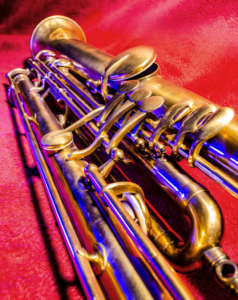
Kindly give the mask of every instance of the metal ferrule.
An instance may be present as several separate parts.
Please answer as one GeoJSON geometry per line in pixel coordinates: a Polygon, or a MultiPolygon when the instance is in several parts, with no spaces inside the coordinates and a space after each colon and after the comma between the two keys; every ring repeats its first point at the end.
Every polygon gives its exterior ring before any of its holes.
{"type": "MultiPolygon", "coordinates": [[[[83,161],[69,161],[67,158],[69,153],[78,150],[73,143],[64,150],[51,156],[47,157],[48,163],[67,210],[72,218],[75,229],[87,251],[92,254],[95,250],[95,245],[100,243],[105,247],[107,255],[107,266],[104,272],[99,278],[100,282],[110,299],[121,299],[125,298],[136,299],[152,299],[151,295],[132,265],[97,207],[95,206],[93,198],[85,191],[79,188],[78,184],[80,180],[84,175],[84,169],[87,163],[83,161]]],[[[25,108],[32,112],[32,114],[36,114],[36,118],[39,125],[34,125],[34,131],[36,131],[38,137],[42,136],[47,133],[61,128],[58,122],[51,112],[46,104],[36,92],[30,92],[29,90],[32,86],[30,81],[25,75],[21,75],[16,78],[16,81],[19,86],[23,96],[22,100],[25,108]]],[[[96,273],[100,272],[95,265],[96,273]]]]}

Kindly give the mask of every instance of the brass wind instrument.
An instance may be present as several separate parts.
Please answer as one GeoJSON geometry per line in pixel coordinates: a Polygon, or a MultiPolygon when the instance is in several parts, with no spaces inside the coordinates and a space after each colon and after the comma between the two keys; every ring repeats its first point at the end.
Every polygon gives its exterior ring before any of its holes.
{"type": "Polygon", "coordinates": [[[211,268],[220,284],[238,294],[238,269],[236,264],[230,260],[220,245],[223,229],[222,216],[218,205],[207,189],[199,184],[181,169],[175,160],[186,158],[191,167],[197,167],[236,197],[238,196],[237,171],[237,136],[238,120],[233,109],[219,106],[162,78],[159,66],[155,63],[156,53],[152,47],[142,46],[127,50],[114,57],[86,43],[86,38],[80,26],[70,19],[62,16],[53,16],[42,21],[33,32],[31,39],[31,49],[33,57],[28,60],[28,68],[14,70],[8,73],[11,85],[9,89],[9,100],[17,106],[40,173],[80,281],[87,297],[91,299],[172,299],[194,299],[165,257],[170,261],[178,272],[194,272],[205,264],[211,268]],[[129,164],[135,161],[140,164],[182,209],[191,220],[192,231],[188,240],[183,242],[158,216],[146,199],[140,186],[127,180],[124,174],[117,166],[118,162],[129,164]],[[166,146],[172,147],[172,160],[166,153],[166,146]],[[85,161],[89,156],[90,162],[85,161]]]}

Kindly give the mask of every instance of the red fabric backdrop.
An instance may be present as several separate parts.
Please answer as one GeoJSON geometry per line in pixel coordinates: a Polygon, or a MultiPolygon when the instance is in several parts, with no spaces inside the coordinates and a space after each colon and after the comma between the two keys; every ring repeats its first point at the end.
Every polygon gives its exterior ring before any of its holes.
{"type": "MultiPolygon", "coordinates": [[[[30,56],[29,42],[31,33],[36,25],[44,18],[56,14],[65,15],[72,18],[81,25],[85,32],[88,42],[112,54],[116,54],[130,47],[145,44],[155,47],[158,54],[157,62],[160,64],[164,77],[181,85],[224,106],[232,106],[238,113],[237,102],[238,86],[237,82],[238,60],[238,5],[236,1],[220,0],[209,1],[163,0],[111,1],[105,0],[73,1],[47,1],[37,0],[33,1],[21,0],[10,1],[4,0],[0,3],[0,110],[1,126],[0,143],[1,147],[0,184],[0,299],[80,299],[82,294],[47,199],[17,113],[9,104],[6,97],[6,84],[9,84],[4,74],[14,68],[22,67],[25,59],[30,56]]],[[[198,171],[187,167],[187,161],[182,163],[186,170],[210,190],[223,211],[226,228],[222,245],[231,258],[237,262],[238,250],[238,201],[198,171]]],[[[187,236],[189,225],[186,218],[180,214],[165,194],[152,183],[147,185],[139,174],[139,169],[134,166],[133,171],[134,180],[138,180],[144,188],[148,199],[155,203],[161,214],[183,237],[187,236]]],[[[181,276],[186,285],[190,288],[197,299],[233,299],[227,292],[218,286],[209,270],[204,269],[195,275],[181,276]]]]}

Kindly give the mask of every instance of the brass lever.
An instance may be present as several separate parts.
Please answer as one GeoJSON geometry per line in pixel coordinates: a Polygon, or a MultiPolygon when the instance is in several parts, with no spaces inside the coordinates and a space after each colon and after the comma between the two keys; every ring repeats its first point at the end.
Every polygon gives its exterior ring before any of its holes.
{"type": "Polygon", "coordinates": [[[102,106],[86,115],[82,118],[67,128],[63,130],[61,130],[53,131],[49,133],[42,137],[41,142],[42,145],[45,150],[50,151],[57,151],[61,150],[71,144],[73,140],[73,137],[72,132],[78,128],[82,126],[96,117],[100,114],[104,107],[102,106]]]}
{"type": "Polygon", "coordinates": [[[102,89],[102,95],[106,100],[107,93],[107,89],[108,79],[115,81],[128,79],[134,76],[139,74],[153,64],[156,58],[156,53],[153,47],[147,46],[138,46],[127,50],[121,53],[112,59],[106,67],[101,89],[102,89]]]}
{"type": "Polygon", "coordinates": [[[194,166],[194,162],[196,158],[199,154],[201,149],[204,142],[213,137],[221,131],[233,118],[235,114],[234,110],[230,108],[224,107],[226,108],[221,108],[211,115],[210,117],[205,123],[196,133],[192,144],[189,153],[188,162],[191,167],[193,167],[194,166]]]}
{"type": "Polygon", "coordinates": [[[130,118],[122,126],[113,137],[108,145],[106,149],[107,153],[110,153],[111,149],[118,146],[121,141],[127,133],[144,120],[149,112],[151,112],[157,109],[162,106],[164,102],[164,98],[163,98],[159,96],[153,96],[149,98],[148,98],[141,102],[141,105],[139,102],[140,109],[130,118]]]}
{"type": "Polygon", "coordinates": [[[76,253],[84,257],[90,262],[95,262],[99,267],[101,271],[99,275],[101,275],[106,268],[107,262],[107,255],[105,247],[102,244],[98,243],[96,245],[98,249],[98,250],[91,254],[90,255],[86,249],[82,247],[77,249],[76,253]],[[101,253],[100,251],[101,249],[101,253]]]}
{"type": "Polygon", "coordinates": [[[133,109],[137,104],[143,100],[144,100],[150,96],[152,92],[150,88],[141,88],[136,90],[130,95],[130,99],[128,100],[118,109],[111,115],[103,126],[99,131],[97,134],[96,138],[94,141],[88,148],[74,152],[68,156],[70,160],[75,159],[80,159],[91,154],[94,151],[100,146],[103,140],[103,139],[108,137],[107,135],[109,131],[115,123],[117,121],[125,114],[133,109]]]}
{"type": "Polygon", "coordinates": [[[175,155],[177,155],[179,146],[183,143],[186,134],[189,133],[195,133],[204,123],[209,116],[216,111],[217,107],[212,104],[206,104],[208,105],[204,105],[196,110],[186,119],[184,121],[181,126],[177,135],[176,136],[173,146],[173,151],[175,155]]]}
{"type": "Polygon", "coordinates": [[[139,81],[135,80],[130,80],[132,81],[128,81],[122,84],[118,91],[111,99],[106,105],[105,108],[101,114],[98,118],[97,122],[97,126],[100,127],[102,123],[104,123],[107,118],[111,112],[117,108],[121,103],[125,101],[126,97],[126,94],[136,89],[139,85],[139,81]]]}
{"type": "Polygon", "coordinates": [[[172,126],[177,122],[190,113],[191,113],[191,109],[194,103],[195,102],[191,99],[185,99],[180,101],[175,104],[168,110],[160,121],[153,133],[150,139],[149,143],[149,147],[153,150],[154,145],[159,139],[164,130],[172,126]]]}

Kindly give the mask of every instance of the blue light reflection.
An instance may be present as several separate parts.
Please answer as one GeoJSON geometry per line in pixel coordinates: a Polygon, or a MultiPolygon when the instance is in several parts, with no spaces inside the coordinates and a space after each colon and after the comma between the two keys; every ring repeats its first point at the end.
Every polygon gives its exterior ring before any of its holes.
{"type": "Polygon", "coordinates": [[[60,227],[62,231],[62,233],[65,239],[71,253],[74,258],[75,256],[75,254],[70,241],[69,239],[63,223],[61,219],[61,217],[57,207],[56,207],[53,196],[47,183],[47,179],[45,177],[40,164],[38,164],[38,168],[40,169],[41,176],[45,184],[43,185],[45,186],[47,190],[47,194],[48,194],[51,200],[52,201],[50,201],[52,205],[57,219],[60,224],[60,227]]]}
{"type": "Polygon", "coordinates": [[[234,162],[234,163],[238,165],[238,161],[237,161],[233,158],[231,156],[230,160],[234,162]]]}
{"type": "Polygon", "coordinates": [[[174,190],[178,192],[180,190],[176,187],[177,186],[173,184],[170,180],[170,178],[165,177],[165,175],[170,176],[167,174],[163,175],[161,171],[160,173],[158,169],[157,170],[157,174],[163,178],[174,190]]]}
{"type": "Polygon", "coordinates": [[[224,153],[216,148],[210,145],[211,150],[212,149],[223,156],[224,156],[224,153]]]}

